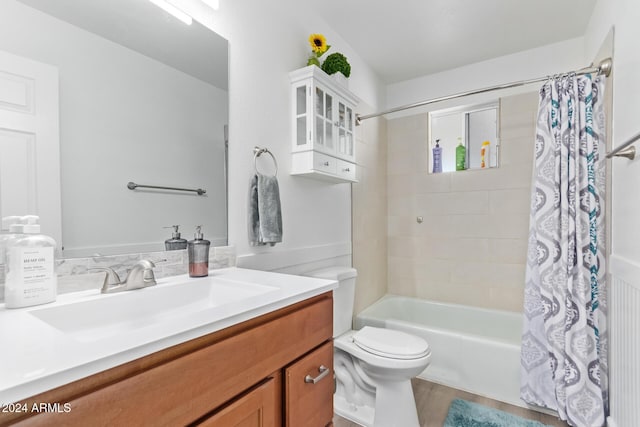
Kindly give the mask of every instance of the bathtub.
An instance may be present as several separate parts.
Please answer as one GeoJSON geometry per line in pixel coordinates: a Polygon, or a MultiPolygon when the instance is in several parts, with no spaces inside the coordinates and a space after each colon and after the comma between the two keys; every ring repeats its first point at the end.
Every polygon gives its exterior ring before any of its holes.
{"type": "Polygon", "coordinates": [[[520,347],[522,324],[522,314],[513,312],[485,309],[400,296],[387,295],[357,315],[355,321],[355,330],[367,325],[404,331],[425,338],[429,344],[432,354],[431,363],[418,377],[424,379],[515,405],[527,407],[519,397],[520,359],[520,347]]]}

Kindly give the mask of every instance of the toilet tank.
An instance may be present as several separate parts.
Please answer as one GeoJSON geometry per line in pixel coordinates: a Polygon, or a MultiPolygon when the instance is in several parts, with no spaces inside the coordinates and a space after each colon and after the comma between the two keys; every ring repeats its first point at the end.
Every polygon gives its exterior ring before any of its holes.
{"type": "Polygon", "coordinates": [[[357,270],[349,267],[331,267],[312,271],[305,274],[307,276],[338,281],[338,288],[333,291],[333,336],[336,337],[352,329],[352,323],[355,293],[355,283],[357,275],[357,270]]]}

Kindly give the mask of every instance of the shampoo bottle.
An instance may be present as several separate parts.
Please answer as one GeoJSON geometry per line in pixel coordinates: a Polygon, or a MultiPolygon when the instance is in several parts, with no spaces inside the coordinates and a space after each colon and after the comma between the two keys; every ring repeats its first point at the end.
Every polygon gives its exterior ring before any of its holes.
{"type": "Polygon", "coordinates": [[[466,148],[462,142],[462,138],[460,136],[458,139],[459,143],[457,147],[456,148],[456,171],[465,170],[466,168],[466,148]]]}
{"type": "Polygon", "coordinates": [[[179,225],[174,225],[170,227],[163,227],[166,228],[173,228],[174,230],[170,239],[165,240],[165,249],[166,251],[187,249],[187,240],[181,237],[179,230],[179,225]]]}
{"type": "Polygon", "coordinates": [[[490,167],[490,142],[488,141],[484,141],[481,146],[480,155],[480,167],[483,168],[490,167]]]}
{"type": "Polygon", "coordinates": [[[433,154],[433,167],[432,172],[434,173],[438,173],[442,172],[442,157],[441,159],[442,151],[442,147],[440,147],[439,143],[439,139],[436,139],[436,143],[432,150],[433,154]]]}
{"type": "Polygon", "coordinates": [[[57,294],[57,277],[55,271],[55,260],[54,256],[56,245],[55,239],[40,233],[39,217],[35,216],[25,216],[25,224],[14,224],[9,229],[18,235],[8,240],[6,251],[5,304],[6,308],[16,308],[42,304],[55,301],[57,294]]]}
{"type": "Polygon", "coordinates": [[[194,238],[195,239],[188,242],[189,275],[191,277],[201,277],[208,276],[208,265],[210,241],[204,239],[201,230],[201,226],[197,226],[194,238]]]}

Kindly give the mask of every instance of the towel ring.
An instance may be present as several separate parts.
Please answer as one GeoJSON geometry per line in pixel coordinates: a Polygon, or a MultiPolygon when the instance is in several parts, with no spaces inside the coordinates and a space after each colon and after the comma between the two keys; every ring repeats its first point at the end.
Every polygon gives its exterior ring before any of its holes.
{"type": "Polygon", "coordinates": [[[261,154],[266,153],[270,155],[273,161],[275,167],[275,171],[273,175],[274,177],[277,175],[278,169],[278,165],[275,156],[266,148],[261,148],[255,145],[254,150],[254,168],[257,174],[258,173],[259,173],[257,166],[257,159],[261,154]]]}

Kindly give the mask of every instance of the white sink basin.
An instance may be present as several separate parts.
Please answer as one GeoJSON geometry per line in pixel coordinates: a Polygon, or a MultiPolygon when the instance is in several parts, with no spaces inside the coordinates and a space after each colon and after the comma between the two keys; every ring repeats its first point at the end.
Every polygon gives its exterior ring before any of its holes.
{"type": "Polygon", "coordinates": [[[46,307],[30,310],[30,314],[78,341],[92,342],[152,326],[156,326],[204,311],[238,302],[276,290],[276,287],[244,282],[209,276],[204,278],[188,279],[174,283],[167,283],[141,289],[99,296],[95,298],[51,307],[46,307]]]}

